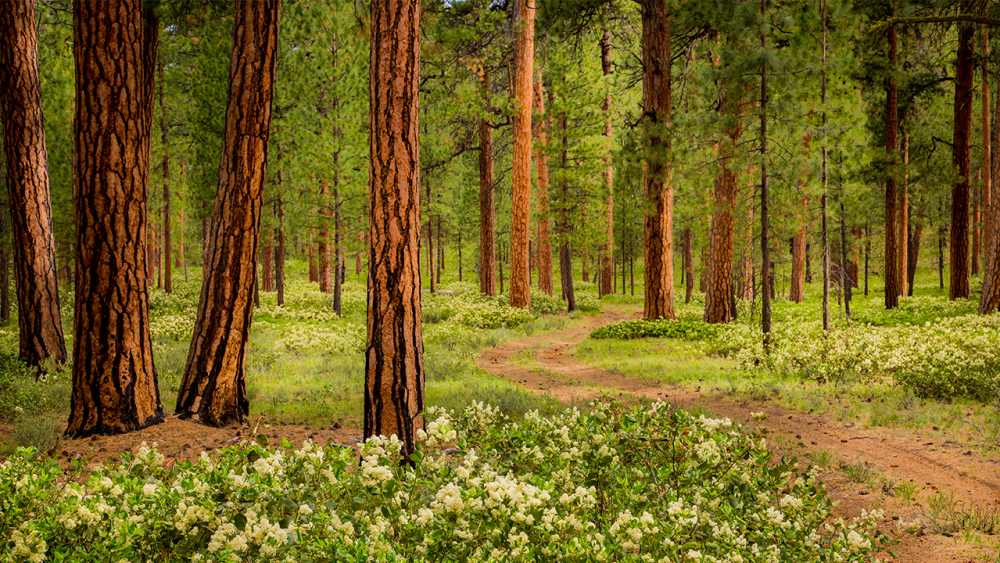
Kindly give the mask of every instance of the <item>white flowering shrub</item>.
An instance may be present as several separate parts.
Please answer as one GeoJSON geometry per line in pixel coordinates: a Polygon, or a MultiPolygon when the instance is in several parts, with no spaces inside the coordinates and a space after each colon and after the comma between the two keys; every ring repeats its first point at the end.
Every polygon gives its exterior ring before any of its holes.
{"type": "Polygon", "coordinates": [[[597,405],[591,415],[572,410],[550,418],[533,413],[513,421],[495,409],[478,403],[458,414],[429,410],[411,465],[398,464],[399,440],[374,436],[360,446],[360,460],[353,449],[340,446],[267,449],[252,441],[167,467],[157,449],[144,447],[113,466],[95,470],[84,483],[62,472],[52,459],[37,459],[32,450],[22,450],[0,465],[0,549],[0,561],[146,562],[347,561],[550,561],[867,562],[886,539],[872,531],[882,515],[876,511],[850,523],[830,518],[830,503],[813,469],[797,475],[793,460],[773,461],[761,437],[745,433],[726,419],[709,419],[672,411],[664,403],[628,410],[616,403],[597,405]]]}
{"type": "Polygon", "coordinates": [[[293,350],[319,349],[326,352],[337,353],[347,352],[352,353],[360,353],[364,348],[366,336],[366,327],[355,323],[339,322],[332,330],[321,325],[299,324],[288,325],[280,329],[281,337],[275,341],[274,346],[277,351],[293,350]]]}

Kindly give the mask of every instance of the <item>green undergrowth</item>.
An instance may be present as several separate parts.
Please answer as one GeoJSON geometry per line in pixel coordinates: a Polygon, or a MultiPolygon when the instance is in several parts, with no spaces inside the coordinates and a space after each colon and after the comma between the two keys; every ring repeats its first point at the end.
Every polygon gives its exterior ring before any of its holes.
{"type": "Polygon", "coordinates": [[[761,436],[728,421],[674,411],[663,402],[625,410],[619,403],[601,403],[588,413],[568,409],[544,418],[534,411],[511,418],[497,409],[476,402],[460,412],[429,409],[426,433],[421,429],[411,465],[398,463],[400,443],[394,438],[373,437],[360,445],[360,466],[355,449],[336,445],[270,446],[264,436],[167,467],[156,448],[145,447],[87,475],[78,467],[66,474],[53,459],[38,457],[33,449],[20,449],[0,467],[0,562],[180,562],[459,561],[480,562],[715,561],[731,563],[762,560],[858,563],[869,560],[889,539],[875,530],[882,511],[866,512],[851,522],[831,518],[831,502],[813,468],[800,468],[794,459],[774,459],[761,436]]]}

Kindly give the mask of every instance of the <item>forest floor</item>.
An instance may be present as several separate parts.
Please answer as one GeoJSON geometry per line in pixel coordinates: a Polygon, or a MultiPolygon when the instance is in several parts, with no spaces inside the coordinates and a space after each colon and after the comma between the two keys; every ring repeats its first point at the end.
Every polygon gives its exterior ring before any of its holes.
{"type": "MultiPolygon", "coordinates": [[[[992,520],[1000,510],[1000,460],[988,458],[953,441],[932,442],[913,432],[902,433],[886,427],[864,428],[826,414],[807,414],[785,408],[770,400],[731,393],[718,388],[673,385],[605,371],[577,360],[573,347],[584,340],[594,328],[628,318],[639,318],[634,309],[606,308],[604,312],[570,328],[554,333],[518,339],[484,351],[477,360],[482,369],[513,381],[530,390],[570,404],[586,403],[605,394],[630,402],[659,399],[691,411],[726,417],[745,425],[762,426],[770,433],[768,442],[777,455],[797,456],[803,468],[807,459],[829,468],[822,474],[829,495],[840,504],[834,513],[843,518],[858,516],[863,509],[881,508],[886,515],[881,530],[896,536],[901,522],[921,522],[912,532],[900,534],[898,543],[891,547],[899,561],[919,563],[963,563],[978,560],[997,560],[997,545],[953,528],[955,520],[992,520]],[[749,413],[763,411],[769,416],[761,424],[752,420],[749,413]],[[895,488],[911,492],[905,495],[896,493],[895,488]]],[[[880,558],[893,559],[886,552],[880,558]]]]}

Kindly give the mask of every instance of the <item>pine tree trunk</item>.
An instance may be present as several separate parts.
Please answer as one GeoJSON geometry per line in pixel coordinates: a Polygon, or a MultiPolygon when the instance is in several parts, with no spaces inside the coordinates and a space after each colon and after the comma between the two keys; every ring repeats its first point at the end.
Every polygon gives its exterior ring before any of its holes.
{"type": "Polygon", "coordinates": [[[534,103],[535,111],[540,117],[537,123],[535,134],[537,139],[536,154],[536,163],[538,194],[538,211],[539,215],[538,224],[538,290],[551,296],[553,292],[553,267],[551,237],[551,223],[548,190],[549,179],[548,170],[548,155],[545,150],[545,146],[548,141],[548,132],[549,122],[545,115],[545,102],[542,82],[538,79],[534,83],[534,103]]]}
{"type": "Polygon", "coordinates": [[[694,279],[693,252],[690,227],[684,228],[684,238],[683,261],[685,280],[685,303],[690,303],[691,298],[694,287],[694,279]]]}
{"type": "Polygon", "coordinates": [[[370,215],[369,234],[371,243],[369,261],[368,320],[364,409],[364,437],[395,434],[403,443],[402,455],[405,461],[414,450],[416,431],[423,428],[424,390],[423,347],[421,331],[421,289],[419,264],[420,234],[420,172],[418,122],[418,84],[420,57],[420,0],[385,0],[371,3],[370,215]]]}
{"type": "MultiPolygon", "coordinates": [[[[277,245],[275,249],[275,280],[276,302],[279,307],[284,305],[284,295],[285,279],[284,270],[286,250],[286,245],[284,223],[284,211],[283,200],[280,196],[276,202],[276,209],[275,213],[278,221],[278,228],[277,245]]],[[[282,191],[282,174],[279,170],[278,177],[279,191],[282,191]]],[[[281,151],[279,143],[279,156],[281,151]]]]}
{"type": "Polygon", "coordinates": [[[972,222],[971,226],[972,230],[971,273],[974,276],[980,274],[980,232],[981,210],[980,202],[977,197],[972,213],[972,222]]]}
{"type": "Polygon", "coordinates": [[[789,299],[793,302],[800,303],[804,300],[805,267],[806,257],[806,227],[808,208],[808,197],[802,197],[802,215],[800,219],[800,227],[794,238],[792,248],[792,262],[789,299]]]}
{"type": "Polygon", "coordinates": [[[581,277],[583,282],[588,283],[590,282],[589,276],[588,261],[589,253],[584,250],[581,254],[581,277]]]}
{"type": "Polygon", "coordinates": [[[515,53],[514,94],[517,104],[517,109],[513,118],[513,152],[512,185],[510,306],[530,309],[530,279],[528,242],[530,238],[531,131],[532,111],[532,83],[534,56],[534,31],[535,7],[533,1],[530,7],[528,0],[516,0],[518,19],[518,36],[515,53]]]}
{"type": "MultiPolygon", "coordinates": [[[[900,277],[899,285],[900,289],[899,296],[905,296],[907,292],[907,284],[906,273],[908,269],[908,258],[909,250],[908,246],[909,196],[908,183],[909,177],[908,168],[904,173],[902,186],[899,190],[898,228],[897,235],[898,259],[897,270],[900,277]]],[[[903,157],[904,169],[909,164],[909,132],[903,135],[903,157]]]]}
{"type": "Polygon", "coordinates": [[[0,119],[2,123],[14,254],[14,273],[18,305],[19,339],[19,357],[30,365],[37,366],[50,358],[59,364],[67,359],[60,313],[46,146],[39,76],[35,2],[31,0],[6,0],[0,3],[0,119]]]}
{"type": "Polygon", "coordinates": [[[431,189],[430,184],[427,180],[423,180],[427,183],[426,203],[425,204],[428,216],[427,221],[427,234],[426,238],[427,244],[427,269],[429,281],[429,289],[431,293],[436,293],[435,259],[434,254],[433,220],[430,214],[431,208],[431,189]]]}
{"type": "MultiPolygon", "coordinates": [[[[480,143],[479,160],[480,194],[480,289],[482,294],[489,296],[497,296],[496,263],[494,177],[493,150],[493,132],[488,122],[483,118],[479,124],[479,139],[480,143]]],[[[489,71],[485,70],[482,78],[484,98],[488,103],[490,91],[490,78],[489,71]]]]}
{"type": "MultiPolygon", "coordinates": [[[[605,241],[601,251],[601,263],[599,297],[612,293],[612,282],[614,266],[613,250],[614,246],[613,225],[613,210],[614,206],[613,189],[613,167],[611,161],[610,142],[613,136],[612,117],[610,111],[612,101],[610,94],[604,98],[602,109],[605,115],[605,124],[604,135],[609,141],[608,153],[604,157],[606,169],[604,173],[605,187],[607,191],[606,210],[605,241]]],[[[608,77],[611,73],[610,53],[611,49],[609,32],[605,28],[601,41],[601,60],[603,76],[608,77]]]]}
{"type": "Polygon", "coordinates": [[[974,60],[974,50],[973,41],[974,29],[972,24],[962,23],[959,27],[959,39],[957,69],[955,86],[953,144],[953,165],[962,179],[953,186],[952,195],[950,242],[950,276],[949,299],[969,298],[970,293],[969,266],[969,223],[971,167],[971,153],[970,149],[972,114],[972,95],[974,60]]]}
{"type": "Polygon", "coordinates": [[[10,280],[9,275],[11,236],[8,220],[10,216],[10,206],[7,198],[5,161],[3,153],[0,150],[0,325],[5,326],[10,323],[10,280]]]}
{"type": "Polygon", "coordinates": [[[643,79],[644,134],[647,138],[648,163],[644,170],[644,190],[645,204],[644,241],[645,286],[644,317],[651,320],[659,318],[674,319],[673,270],[673,190],[670,165],[665,162],[670,147],[668,129],[671,118],[671,23],[663,0],[641,0],[643,79]]]}
{"type": "Polygon", "coordinates": [[[152,119],[152,89],[143,87],[154,67],[142,64],[152,45],[145,43],[142,2],[135,0],[113,3],[86,0],[74,3],[74,46],[76,86],[75,191],[77,195],[76,222],[76,284],[71,411],[66,434],[78,438],[98,434],[125,433],[163,422],[163,408],[160,402],[149,327],[146,254],[148,209],[149,135],[152,119]]]}
{"type": "Polygon", "coordinates": [[[312,237],[310,232],[310,241],[307,246],[307,252],[309,272],[309,282],[319,282],[319,271],[317,265],[317,250],[316,245],[312,242],[312,237]]]}
{"type": "Polygon", "coordinates": [[[982,115],[983,161],[982,165],[983,187],[982,205],[983,213],[983,258],[984,270],[988,259],[988,254],[993,234],[991,230],[992,181],[993,177],[992,170],[992,142],[990,112],[989,70],[990,50],[988,33],[989,29],[984,26],[981,31],[983,58],[984,62],[981,69],[982,83],[982,115]]]}
{"type": "Polygon", "coordinates": [[[714,201],[710,242],[710,253],[707,271],[708,275],[703,320],[709,323],[728,323],[733,319],[735,312],[732,306],[733,261],[735,234],[735,212],[738,187],[738,174],[729,165],[736,143],[742,134],[739,100],[734,100],[724,93],[718,107],[721,114],[736,118],[736,124],[729,127],[724,133],[725,138],[719,143],[720,169],[714,183],[714,201]]]}
{"type": "Polygon", "coordinates": [[[164,290],[167,294],[172,293],[172,261],[171,218],[171,201],[169,181],[169,157],[167,137],[168,130],[165,117],[165,106],[163,88],[163,69],[162,60],[158,64],[160,115],[161,143],[163,147],[163,196],[164,200],[163,217],[164,281],[164,290]]]}
{"type": "MultiPolygon", "coordinates": [[[[341,266],[344,259],[342,246],[343,236],[343,227],[341,209],[341,201],[339,187],[339,177],[335,176],[334,187],[334,195],[335,205],[334,209],[335,241],[335,263],[337,264],[334,282],[334,300],[333,305],[334,311],[338,316],[342,316],[342,292],[344,273],[344,268],[341,266]]],[[[339,161],[339,152],[335,156],[335,162],[339,161]]]]}
{"type": "Polygon", "coordinates": [[[222,157],[212,223],[211,243],[205,270],[194,333],[175,410],[183,419],[196,415],[202,424],[218,426],[245,421],[250,403],[246,396],[245,360],[253,310],[251,301],[256,283],[256,271],[274,82],[280,0],[238,0],[236,4],[229,78],[229,89],[222,157]]]}
{"type": "Polygon", "coordinates": [[[923,231],[923,225],[921,221],[915,224],[912,234],[909,238],[909,254],[910,260],[908,264],[908,269],[907,274],[908,278],[908,295],[913,296],[913,282],[915,275],[923,231]]]}
{"type": "MultiPolygon", "coordinates": [[[[900,285],[898,268],[897,229],[897,168],[890,165],[886,181],[885,198],[886,206],[884,264],[884,297],[886,309],[898,308],[898,297],[900,293],[900,285]]],[[[897,25],[892,23],[889,28],[888,42],[889,46],[889,75],[885,80],[887,96],[886,139],[887,158],[893,163],[897,157],[898,117],[898,88],[892,73],[896,72],[897,60],[897,25]]],[[[895,9],[891,9],[890,16],[895,17],[895,9]]]]}
{"type": "Polygon", "coordinates": [[[265,232],[262,237],[263,243],[261,250],[261,290],[265,292],[274,292],[274,238],[272,228],[265,226],[264,229],[265,232]]]}
{"type": "MultiPolygon", "coordinates": [[[[761,74],[760,101],[759,105],[761,114],[760,133],[761,188],[760,193],[761,223],[761,258],[762,302],[761,313],[762,341],[765,351],[769,349],[771,326],[771,292],[773,291],[772,272],[770,261],[769,234],[770,227],[767,159],[768,141],[767,128],[768,106],[767,61],[765,57],[762,61],[761,74]]],[[[761,52],[767,52],[766,9],[766,0],[761,0],[760,8],[763,22],[761,38],[761,52]]],[[[825,16],[824,19],[823,50],[824,63],[823,88],[824,118],[825,125],[825,16]]],[[[825,159],[824,161],[824,187],[825,185],[825,159]]]]}
{"type": "Polygon", "coordinates": [[[329,229],[329,213],[327,202],[329,192],[328,181],[324,178],[320,181],[319,202],[317,213],[319,220],[317,251],[317,279],[320,291],[327,294],[332,293],[332,266],[330,258],[330,249],[328,244],[330,236],[329,229]]]}
{"type": "Polygon", "coordinates": [[[559,258],[562,298],[566,301],[568,313],[576,310],[575,297],[572,274],[572,251],[569,238],[570,238],[571,226],[569,220],[569,204],[570,198],[568,182],[565,178],[568,167],[568,135],[566,113],[562,112],[559,119],[559,130],[562,141],[561,164],[564,179],[561,185],[561,199],[560,204],[561,208],[558,213],[557,226],[560,242],[559,258]]]}

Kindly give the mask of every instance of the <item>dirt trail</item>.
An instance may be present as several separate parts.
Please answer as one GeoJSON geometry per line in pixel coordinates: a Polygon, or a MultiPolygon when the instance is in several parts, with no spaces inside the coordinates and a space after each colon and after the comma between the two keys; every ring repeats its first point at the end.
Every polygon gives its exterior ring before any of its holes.
{"type": "MultiPolygon", "coordinates": [[[[769,401],[691,391],[680,387],[613,373],[584,364],[571,355],[570,348],[587,337],[593,328],[637,315],[611,309],[596,317],[586,319],[582,325],[556,333],[517,340],[486,351],[478,359],[479,366],[492,373],[510,379],[533,391],[549,395],[568,403],[587,401],[605,392],[626,397],[658,398],[682,408],[701,407],[719,416],[724,416],[748,425],[758,425],[750,419],[750,412],[765,411],[769,418],[760,424],[775,434],[769,442],[783,454],[806,459],[810,452],[829,451],[846,463],[865,462],[880,474],[901,481],[912,481],[918,487],[918,504],[924,504],[939,491],[954,495],[954,500],[966,507],[992,513],[1000,509],[1000,467],[995,460],[987,459],[952,442],[937,443],[898,436],[891,429],[854,427],[827,415],[802,413],[783,408],[769,401]],[[511,357],[527,349],[532,351],[534,365],[520,365],[511,357]]],[[[885,510],[887,530],[894,519],[926,521],[919,506],[911,505],[881,491],[870,491],[866,485],[852,482],[839,472],[829,471],[823,476],[831,496],[841,503],[837,513],[844,516],[856,516],[862,509],[881,508],[885,510]]],[[[964,545],[961,538],[934,534],[929,528],[923,528],[917,535],[905,534],[893,549],[901,562],[963,563],[972,561],[971,556],[986,554],[983,547],[964,545]]]]}

